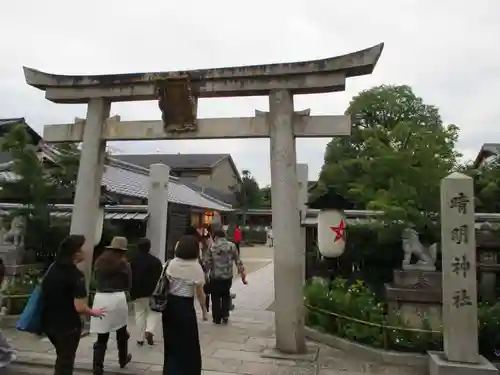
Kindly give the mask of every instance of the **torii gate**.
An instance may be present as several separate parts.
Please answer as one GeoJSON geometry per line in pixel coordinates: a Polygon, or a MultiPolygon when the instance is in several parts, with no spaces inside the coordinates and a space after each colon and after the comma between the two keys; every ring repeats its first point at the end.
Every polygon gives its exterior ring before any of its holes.
{"type": "MultiPolygon", "coordinates": [[[[100,183],[102,176],[106,141],[236,138],[270,138],[272,209],[274,242],[275,318],[277,349],[285,353],[304,353],[306,349],[304,334],[303,289],[305,261],[305,245],[301,240],[298,192],[295,137],[328,137],[350,135],[351,122],[348,116],[310,116],[309,110],[294,112],[293,95],[344,91],[347,77],[371,74],[383,50],[383,44],[342,56],[313,61],[173,72],[80,76],[54,75],[23,67],[27,84],[45,91],[46,99],[56,103],[88,103],[86,119],[72,124],[45,126],[44,139],[48,142],[83,142],[70,232],[83,234],[88,238],[94,238],[100,183]],[[196,119],[197,98],[253,96],[269,95],[269,113],[256,111],[256,117],[196,119]],[[119,117],[109,118],[111,102],[152,100],[159,99],[163,121],[120,121],[119,117]]],[[[86,250],[91,258],[93,249],[90,245],[86,250]]],[[[87,277],[91,270],[87,264],[87,277]]]]}

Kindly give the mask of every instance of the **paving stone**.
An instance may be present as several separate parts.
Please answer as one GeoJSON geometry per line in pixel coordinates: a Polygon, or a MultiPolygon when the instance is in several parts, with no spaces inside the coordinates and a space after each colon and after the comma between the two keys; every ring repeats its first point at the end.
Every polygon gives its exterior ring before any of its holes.
{"type": "Polygon", "coordinates": [[[202,357],[202,366],[203,370],[222,371],[231,372],[235,372],[242,365],[242,361],[232,358],[222,358],[206,357],[202,357]]]}
{"type": "Polygon", "coordinates": [[[273,363],[273,359],[263,358],[261,357],[260,353],[251,352],[235,350],[223,349],[218,349],[213,355],[214,358],[219,358],[224,359],[231,358],[236,359],[242,361],[254,362],[263,363],[273,363]]]}
{"type": "MultiPolygon", "coordinates": [[[[234,283],[233,291],[237,293],[236,308],[232,313],[230,322],[228,326],[217,325],[199,320],[200,343],[202,350],[202,375],[358,375],[362,374],[379,375],[426,375],[419,369],[402,366],[390,366],[363,361],[344,352],[321,344],[315,344],[319,349],[318,359],[313,362],[262,357],[262,353],[275,347],[274,313],[266,309],[273,292],[273,270],[271,264],[249,275],[249,285],[245,286],[238,282],[234,283]]],[[[163,369],[163,345],[161,331],[155,336],[156,342],[153,346],[145,345],[141,348],[135,344],[136,333],[133,316],[131,316],[129,328],[131,336],[129,349],[134,359],[125,373],[160,375],[163,369]]],[[[21,350],[19,358],[37,366],[54,364],[55,358],[54,349],[48,340],[13,330],[5,329],[4,333],[13,346],[21,350]]],[[[92,346],[96,338],[95,335],[88,335],[81,340],[77,355],[76,367],[90,369],[93,351],[92,346]]],[[[116,340],[112,337],[109,342],[105,365],[108,370],[118,371],[116,340]]]]}
{"type": "Polygon", "coordinates": [[[247,362],[243,362],[243,364],[238,368],[238,372],[242,374],[255,375],[276,375],[279,369],[277,364],[271,363],[247,362]]]}
{"type": "Polygon", "coordinates": [[[298,366],[279,366],[276,375],[316,375],[317,370],[317,366],[316,364],[312,364],[306,367],[298,366]]]}

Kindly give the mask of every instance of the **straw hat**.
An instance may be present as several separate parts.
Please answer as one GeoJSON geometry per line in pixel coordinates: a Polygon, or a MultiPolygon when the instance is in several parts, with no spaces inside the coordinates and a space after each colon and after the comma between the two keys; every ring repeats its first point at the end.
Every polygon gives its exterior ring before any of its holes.
{"type": "Polygon", "coordinates": [[[112,249],[126,251],[128,250],[128,241],[126,237],[123,237],[117,236],[113,238],[109,246],[108,246],[105,248],[112,249]]]}

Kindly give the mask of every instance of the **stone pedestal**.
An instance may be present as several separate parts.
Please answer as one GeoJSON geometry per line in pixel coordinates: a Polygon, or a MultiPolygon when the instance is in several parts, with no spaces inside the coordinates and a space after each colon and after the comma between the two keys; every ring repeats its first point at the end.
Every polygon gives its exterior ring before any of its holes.
{"type": "Polygon", "coordinates": [[[422,322],[425,317],[433,330],[440,330],[442,320],[441,303],[442,288],[441,284],[441,273],[436,271],[426,271],[413,269],[411,270],[394,270],[394,284],[386,284],[385,289],[389,310],[389,316],[395,320],[399,317],[403,322],[414,328],[422,328],[422,322]]]}
{"type": "Polygon", "coordinates": [[[446,359],[444,352],[428,352],[429,356],[429,375],[493,375],[498,374],[498,369],[482,356],[479,356],[479,362],[475,364],[459,362],[451,362],[446,359]]]}

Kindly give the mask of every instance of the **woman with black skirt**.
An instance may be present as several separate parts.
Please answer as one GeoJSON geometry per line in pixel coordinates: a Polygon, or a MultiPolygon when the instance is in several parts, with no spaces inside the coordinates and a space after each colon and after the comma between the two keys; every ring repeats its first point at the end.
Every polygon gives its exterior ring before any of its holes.
{"type": "Polygon", "coordinates": [[[167,306],[162,316],[164,343],[164,365],[163,374],[168,375],[201,375],[201,353],[197,320],[194,304],[194,296],[196,296],[200,305],[204,320],[208,319],[203,288],[205,276],[199,261],[199,240],[196,236],[184,235],[178,243],[175,252],[175,258],[169,262],[166,272],[169,282],[169,290],[167,306]]]}

